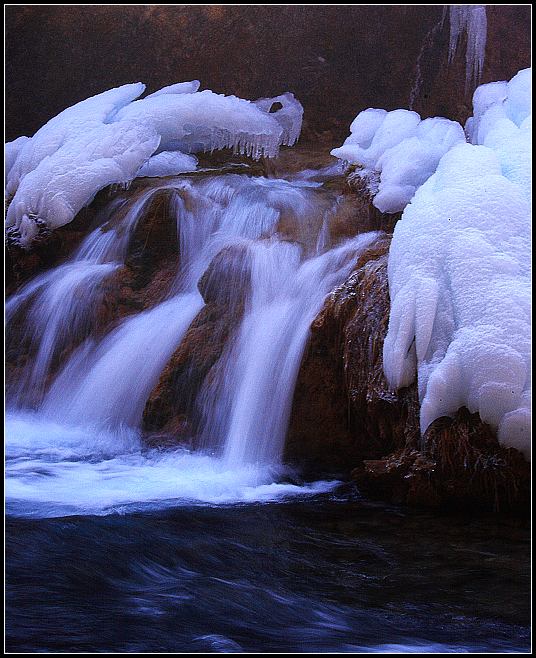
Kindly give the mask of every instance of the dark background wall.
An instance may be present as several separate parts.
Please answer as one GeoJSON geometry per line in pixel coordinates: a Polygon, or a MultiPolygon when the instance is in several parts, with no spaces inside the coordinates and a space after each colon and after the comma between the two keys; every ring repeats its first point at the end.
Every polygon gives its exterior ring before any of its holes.
{"type": "MultiPolygon", "coordinates": [[[[304,139],[339,138],[346,136],[351,119],[365,107],[408,107],[419,54],[423,78],[420,97],[413,108],[425,116],[442,115],[464,120],[470,112],[470,97],[464,93],[465,64],[462,52],[451,68],[447,69],[448,21],[436,33],[432,44],[423,48],[428,32],[442,19],[443,6],[320,6],[296,5],[274,6],[146,6],[6,6],[6,140],[33,133],[46,121],[71,104],[109,88],[138,80],[146,83],[149,92],[171,83],[198,78],[204,88],[252,99],[292,90],[305,106],[304,139]]],[[[518,69],[530,66],[530,5],[488,6],[488,41],[483,82],[510,78],[518,69]]]]}

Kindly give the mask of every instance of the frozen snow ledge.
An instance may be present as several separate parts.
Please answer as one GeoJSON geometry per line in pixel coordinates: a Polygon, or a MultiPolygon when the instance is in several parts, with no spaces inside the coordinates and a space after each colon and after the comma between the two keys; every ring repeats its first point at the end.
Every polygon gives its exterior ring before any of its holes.
{"type": "Polygon", "coordinates": [[[146,88],[142,83],[127,84],[87,99],[67,109],[52,119],[31,138],[21,137],[6,145],[6,197],[9,203],[6,220],[6,230],[11,241],[28,248],[43,229],[54,229],[69,223],[83,207],[89,204],[99,190],[114,184],[127,184],[139,176],[167,176],[196,170],[198,160],[190,154],[228,148],[237,153],[257,159],[264,157],[276,157],[281,145],[293,146],[301,131],[303,108],[291,93],[286,93],[273,99],[245,100],[232,96],[219,95],[207,90],[198,93],[199,81],[191,81],[168,86],[140,100],[136,100],[146,88]]]}
{"type": "Polygon", "coordinates": [[[530,246],[530,91],[531,79],[530,70],[520,72],[511,82],[483,85],[474,94],[475,115],[467,125],[473,144],[458,144],[443,156],[436,171],[418,190],[396,225],[389,255],[388,269],[391,306],[389,326],[384,345],[384,371],[393,390],[409,385],[417,372],[421,414],[421,433],[440,416],[452,416],[463,405],[497,430],[500,444],[518,449],[528,458],[530,454],[531,395],[530,380],[530,246]]]}

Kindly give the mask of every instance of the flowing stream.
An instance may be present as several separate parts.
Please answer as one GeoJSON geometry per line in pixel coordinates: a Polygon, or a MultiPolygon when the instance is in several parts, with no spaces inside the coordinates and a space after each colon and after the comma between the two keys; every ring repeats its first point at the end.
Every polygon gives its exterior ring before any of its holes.
{"type": "MultiPolygon", "coordinates": [[[[99,223],[67,262],[35,277],[7,302],[8,331],[28,339],[28,356],[11,388],[7,422],[7,505],[11,513],[26,515],[60,516],[66,513],[109,513],[129,505],[135,508],[190,503],[213,503],[276,499],[333,489],[337,481],[298,485],[281,462],[294,388],[310,325],[328,293],[347,278],[360,252],[374,241],[378,233],[366,233],[331,246],[329,239],[329,216],[337,211],[332,196],[322,193],[312,171],[292,181],[228,174],[168,180],[132,196],[118,197],[100,216],[99,223]],[[223,255],[223,269],[235,269],[245,305],[238,329],[229,337],[211,378],[203,386],[197,401],[200,418],[200,450],[149,450],[143,442],[142,421],[143,409],[165,366],[205,303],[197,285],[218,253],[223,255]],[[102,299],[102,283],[124,265],[131,239],[151,200],[162,191],[169,193],[168,206],[175,219],[179,254],[175,278],[164,300],[112,326],[104,336],[92,326],[102,299]],[[233,250],[243,255],[227,263],[225,254],[233,250]]],[[[228,294],[229,281],[215,277],[211,287],[228,294]]]]}
{"type": "Polygon", "coordinates": [[[370,231],[344,240],[331,238],[330,227],[342,200],[321,183],[335,173],[329,168],[296,173],[287,180],[225,173],[167,179],[144,189],[120,194],[97,216],[95,225],[71,258],[29,281],[7,301],[7,344],[25,354],[9,377],[6,428],[6,464],[8,648],[14,651],[224,652],[255,651],[442,652],[526,650],[528,643],[525,566],[529,540],[523,526],[484,522],[468,529],[463,520],[437,519],[363,501],[334,478],[308,483],[281,462],[296,380],[312,322],[328,294],[348,277],[359,255],[379,234],[370,231]],[[197,447],[149,448],[143,428],[143,410],[164,369],[206,303],[206,287],[227,300],[237,322],[194,400],[198,421],[197,447]],[[165,192],[170,216],[175,222],[179,257],[165,295],[104,329],[97,324],[107,282],[125,269],[133,236],[153,198],[165,192]]]}

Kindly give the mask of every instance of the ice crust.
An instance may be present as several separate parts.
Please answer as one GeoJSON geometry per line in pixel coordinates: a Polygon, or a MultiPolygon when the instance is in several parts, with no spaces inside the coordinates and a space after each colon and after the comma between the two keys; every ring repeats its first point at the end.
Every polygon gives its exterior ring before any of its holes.
{"type": "Polygon", "coordinates": [[[27,247],[38,234],[38,221],[55,228],[69,223],[83,207],[90,203],[97,191],[108,185],[116,183],[127,183],[135,178],[141,166],[157,148],[160,138],[150,126],[126,122],[101,125],[70,139],[53,154],[43,159],[36,168],[24,177],[7,211],[6,226],[16,228],[20,234],[20,244],[27,247]]]}
{"type": "Polygon", "coordinates": [[[127,84],[104,92],[68,108],[52,119],[31,138],[19,138],[6,145],[6,197],[9,203],[5,225],[12,237],[25,247],[29,247],[42,227],[53,229],[70,222],[81,208],[89,203],[100,189],[116,183],[128,183],[138,176],[168,176],[195,170],[198,160],[189,154],[227,148],[255,159],[277,156],[280,145],[293,145],[300,135],[303,110],[301,105],[290,92],[271,99],[251,101],[206,91],[199,92],[199,80],[170,85],[140,100],[136,100],[146,88],[142,83],[127,84]],[[276,101],[282,106],[275,111],[270,111],[276,101]]]}
{"type": "Polygon", "coordinates": [[[433,420],[442,416],[453,416],[462,405],[479,414],[482,420],[497,430],[499,440],[503,445],[519,449],[528,457],[530,453],[531,394],[530,373],[530,322],[531,302],[530,255],[531,240],[530,225],[530,94],[531,72],[525,69],[508,82],[491,83],[478,88],[474,95],[474,115],[466,126],[472,143],[456,144],[443,156],[434,174],[419,188],[396,225],[390,251],[388,269],[391,303],[390,322],[384,345],[384,370],[391,388],[396,389],[412,384],[417,374],[423,434],[433,420]]]}
{"type": "Polygon", "coordinates": [[[412,111],[400,109],[389,112],[378,109],[366,109],[357,116],[350,127],[351,133],[342,146],[332,150],[331,154],[349,164],[357,166],[356,175],[363,179],[373,197],[373,205],[382,212],[393,213],[403,210],[416,191],[435,170],[440,159],[454,144],[465,142],[465,134],[460,124],[441,117],[428,118],[422,121],[419,114],[412,111]]]}
{"type": "Polygon", "coordinates": [[[13,166],[23,146],[30,138],[26,136],[21,136],[12,141],[5,144],[5,177],[6,181],[13,166]]]}
{"type": "Polygon", "coordinates": [[[129,103],[142,94],[145,89],[145,85],[141,83],[133,83],[109,90],[80,102],[68,108],[49,121],[30,138],[23,146],[10,172],[6,187],[6,195],[10,198],[15,194],[21,181],[27,174],[35,169],[44,158],[53,154],[71,139],[76,139],[83,133],[90,131],[111,120],[114,113],[121,107],[129,103]]]}

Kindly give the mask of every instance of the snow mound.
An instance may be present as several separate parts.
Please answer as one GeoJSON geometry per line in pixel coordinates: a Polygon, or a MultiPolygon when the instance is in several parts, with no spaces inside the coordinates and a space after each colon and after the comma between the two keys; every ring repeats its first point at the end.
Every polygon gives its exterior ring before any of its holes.
{"type": "Polygon", "coordinates": [[[7,183],[8,177],[12,167],[16,160],[23,146],[30,138],[26,136],[22,136],[14,140],[5,144],[5,178],[7,183]]]}
{"type": "Polygon", "coordinates": [[[194,81],[178,83],[167,86],[151,94],[146,96],[146,98],[150,98],[158,96],[164,94],[189,94],[197,92],[200,86],[200,81],[194,79],[194,81]]]}
{"type": "Polygon", "coordinates": [[[475,144],[457,144],[444,155],[435,172],[418,190],[396,225],[390,251],[388,269],[391,303],[390,323],[384,345],[384,370],[391,388],[397,389],[413,382],[417,370],[422,432],[438,417],[453,415],[462,405],[479,414],[482,420],[497,429],[499,441],[504,445],[519,449],[528,457],[530,450],[530,321],[531,301],[530,262],[530,121],[526,90],[530,88],[530,73],[522,72],[509,83],[486,84],[475,92],[475,114],[468,127],[475,144]]]}
{"type": "Polygon", "coordinates": [[[133,102],[119,111],[116,116],[116,121],[126,120],[150,124],[161,137],[161,150],[179,150],[186,153],[205,152],[226,148],[230,148],[237,153],[257,159],[261,157],[275,157],[278,153],[280,145],[287,142],[285,131],[276,118],[281,111],[286,117],[285,106],[277,112],[271,113],[260,108],[255,103],[232,96],[224,96],[205,89],[204,91],[190,94],[167,94],[155,95],[133,102]]]}
{"type": "Polygon", "coordinates": [[[373,205],[382,212],[394,213],[403,209],[413,196],[417,188],[424,183],[435,170],[440,159],[454,144],[466,141],[462,127],[456,122],[439,117],[422,120],[416,112],[401,109],[388,112],[376,109],[367,109],[357,116],[350,127],[351,133],[342,146],[331,151],[332,155],[350,164],[357,166],[356,175],[362,178],[373,198],[373,205]]]}
{"type": "Polygon", "coordinates": [[[38,235],[40,226],[53,229],[70,222],[81,208],[88,204],[100,189],[116,183],[127,183],[137,176],[168,176],[196,170],[197,158],[188,154],[226,148],[254,158],[275,157],[281,145],[293,145],[299,136],[303,113],[302,105],[289,93],[270,99],[252,101],[216,94],[208,90],[199,92],[199,80],[167,86],[141,100],[136,100],[144,91],[145,85],[141,83],[128,84],[99,94],[68,108],[52,119],[31,138],[22,137],[6,145],[6,198],[10,201],[5,224],[12,238],[27,248],[38,235]]]}
{"type": "Polygon", "coordinates": [[[531,140],[531,69],[524,69],[516,74],[509,82],[499,82],[482,85],[476,90],[473,99],[474,115],[468,119],[465,128],[471,143],[484,145],[493,149],[499,158],[503,175],[522,186],[529,199],[531,195],[531,169],[530,162],[531,140]]]}

